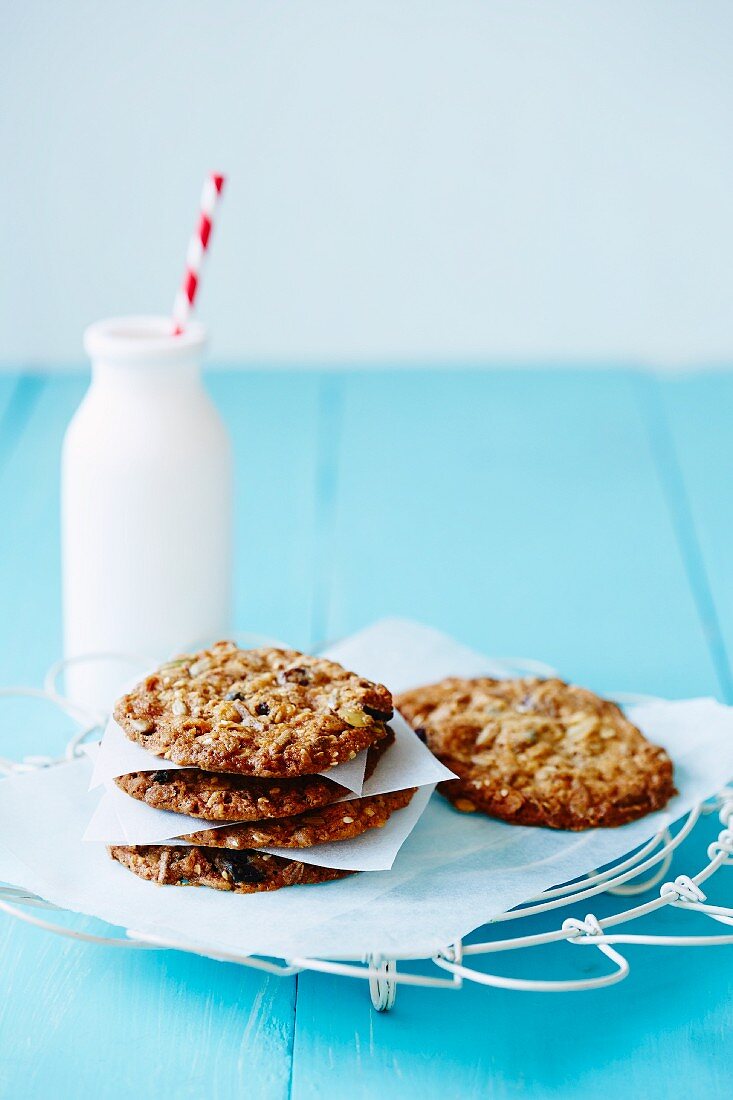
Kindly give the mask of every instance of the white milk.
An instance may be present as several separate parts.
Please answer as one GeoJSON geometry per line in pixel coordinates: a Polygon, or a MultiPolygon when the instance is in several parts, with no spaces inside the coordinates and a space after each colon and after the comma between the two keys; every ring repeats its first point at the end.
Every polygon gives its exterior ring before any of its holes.
{"type": "MultiPolygon", "coordinates": [[[[231,623],[232,460],[227,431],[200,381],[200,361],[205,341],[204,327],[191,323],[183,334],[173,337],[169,318],[141,317],[101,321],[85,331],[84,346],[92,360],[92,383],[67,430],[62,457],[62,541],[65,657],[96,653],[128,653],[159,660],[201,639],[225,638],[231,623]]],[[[97,662],[68,667],[65,684],[70,697],[106,706],[120,689],[121,666],[97,662]]]]}

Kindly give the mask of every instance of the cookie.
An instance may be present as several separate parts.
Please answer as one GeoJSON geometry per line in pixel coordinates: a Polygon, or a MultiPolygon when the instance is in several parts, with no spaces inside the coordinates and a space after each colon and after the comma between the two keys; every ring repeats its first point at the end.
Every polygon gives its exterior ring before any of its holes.
{"type": "MultiPolygon", "coordinates": [[[[317,775],[273,780],[206,772],[195,769],[131,773],[114,779],[117,786],[131,796],[154,808],[179,813],[213,822],[222,821],[240,822],[289,817],[329,804],[350,793],[346,788],[325,777],[317,775]]],[[[394,733],[388,729],[387,735],[369,748],[364,777],[369,778],[385,750],[394,743],[394,733]]]]}
{"type": "Polygon", "coordinates": [[[295,848],[308,848],[315,845],[352,839],[371,829],[384,827],[393,812],[407,806],[416,791],[413,789],[360,798],[338,803],[291,817],[258,821],[251,824],[234,825],[188,834],[180,838],[199,845],[237,849],[254,849],[268,847],[295,848]]]}
{"type": "Polygon", "coordinates": [[[201,886],[238,893],[251,893],[276,890],[288,886],[320,883],[342,878],[355,872],[344,870],[319,867],[263,853],[243,852],[222,852],[215,849],[193,846],[109,846],[110,856],[138,876],[160,885],[201,886]]]}
{"type": "Polygon", "coordinates": [[[402,694],[396,705],[438,758],[461,778],[441,784],[440,789],[460,811],[478,810],[512,823],[573,830],[625,824],[661,807],[675,794],[672,762],[664,750],[651,744],[615,705],[585,690],[554,679],[542,680],[531,678],[505,680],[452,678],[402,694]]]}
{"type": "Polygon", "coordinates": [[[312,774],[346,761],[385,736],[385,722],[392,718],[393,706],[389,691],[327,660],[293,651],[271,648],[239,650],[233,642],[221,642],[206,650],[167,663],[118,701],[113,715],[128,736],[152,753],[186,767],[263,777],[290,777],[312,774]]]}

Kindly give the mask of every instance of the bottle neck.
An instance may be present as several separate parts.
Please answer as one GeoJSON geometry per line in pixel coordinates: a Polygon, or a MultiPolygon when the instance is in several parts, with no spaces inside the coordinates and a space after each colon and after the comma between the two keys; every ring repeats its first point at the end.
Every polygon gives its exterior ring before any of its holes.
{"type": "Polygon", "coordinates": [[[200,362],[193,357],[191,360],[170,362],[161,361],[137,363],[132,364],[113,362],[101,359],[92,362],[92,383],[95,388],[100,389],[142,393],[148,391],[152,392],[193,389],[199,387],[201,378],[200,362]]]}

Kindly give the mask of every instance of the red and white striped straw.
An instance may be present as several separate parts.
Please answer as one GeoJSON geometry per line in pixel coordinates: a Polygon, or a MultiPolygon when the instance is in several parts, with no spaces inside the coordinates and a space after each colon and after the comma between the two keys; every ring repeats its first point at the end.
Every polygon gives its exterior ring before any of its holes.
{"type": "Polygon", "coordinates": [[[191,316],[199,283],[203,260],[208,247],[211,233],[214,213],[225,182],[225,177],[220,174],[210,173],[205,180],[201,197],[199,218],[196,229],[189,242],[186,258],[186,266],[183,281],[176,297],[173,309],[174,334],[178,335],[182,333],[191,316]]]}

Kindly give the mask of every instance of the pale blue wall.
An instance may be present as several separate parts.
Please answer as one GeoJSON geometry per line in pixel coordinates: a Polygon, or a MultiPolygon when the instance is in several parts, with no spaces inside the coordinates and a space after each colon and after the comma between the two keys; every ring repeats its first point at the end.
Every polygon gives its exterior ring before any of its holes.
{"type": "Polygon", "coordinates": [[[624,2],[325,0],[300,3],[72,0],[4,2],[0,38],[0,248],[0,359],[78,359],[83,324],[110,313],[167,310],[175,288],[204,170],[212,166],[229,172],[230,185],[199,312],[213,326],[218,357],[299,360],[638,358],[681,362],[733,357],[733,3],[639,0],[624,2]]]}

